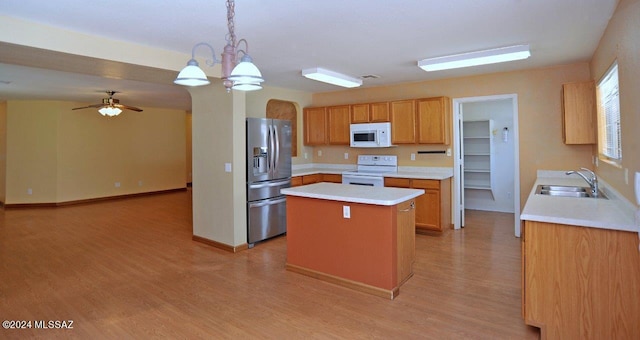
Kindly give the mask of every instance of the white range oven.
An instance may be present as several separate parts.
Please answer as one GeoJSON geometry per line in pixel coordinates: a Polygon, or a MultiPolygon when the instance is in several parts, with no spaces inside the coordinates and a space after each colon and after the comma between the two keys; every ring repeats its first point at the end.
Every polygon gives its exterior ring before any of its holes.
{"type": "Polygon", "coordinates": [[[397,156],[393,155],[358,155],[357,171],[342,172],[342,183],[345,184],[359,185],[380,187],[384,187],[384,175],[393,172],[397,172],[397,156]]]}

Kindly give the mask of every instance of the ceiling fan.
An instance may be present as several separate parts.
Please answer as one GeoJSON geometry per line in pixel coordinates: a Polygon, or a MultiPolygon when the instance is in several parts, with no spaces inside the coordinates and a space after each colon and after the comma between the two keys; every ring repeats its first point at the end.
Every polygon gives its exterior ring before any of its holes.
{"type": "Polygon", "coordinates": [[[91,105],[83,107],[73,108],[72,110],[84,109],[89,108],[98,108],[99,113],[100,113],[104,116],[116,116],[121,113],[123,109],[131,110],[138,112],[142,112],[143,110],[139,108],[131,106],[120,104],[118,99],[114,99],[113,96],[118,91],[105,91],[110,96],[107,98],[103,98],[102,103],[98,104],[91,105]]]}

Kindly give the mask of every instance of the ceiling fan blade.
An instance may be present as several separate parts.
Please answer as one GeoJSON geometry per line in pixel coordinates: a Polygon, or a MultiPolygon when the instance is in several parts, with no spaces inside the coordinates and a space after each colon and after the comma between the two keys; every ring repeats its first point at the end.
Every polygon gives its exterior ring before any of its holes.
{"type": "Polygon", "coordinates": [[[130,110],[138,112],[142,112],[143,110],[139,108],[126,105],[120,104],[114,104],[114,106],[119,108],[124,109],[130,110]]]}
{"type": "Polygon", "coordinates": [[[89,108],[98,108],[104,106],[104,104],[93,104],[95,105],[91,105],[83,107],[73,108],[72,110],[84,109],[89,108]]]}

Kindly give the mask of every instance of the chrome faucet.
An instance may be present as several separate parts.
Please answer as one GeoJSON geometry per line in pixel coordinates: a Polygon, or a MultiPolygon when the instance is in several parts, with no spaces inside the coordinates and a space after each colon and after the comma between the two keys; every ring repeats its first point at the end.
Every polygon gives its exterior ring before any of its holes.
{"type": "Polygon", "coordinates": [[[592,195],[593,197],[597,197],[599,192],[598,187],[598,181],[597,177],[595,173],[589,169],[585,168],[580,169],[589,173],[590,177],[585,176],[585,175],[578,171],[568,171],[567,170],[566,175],[576,174],[583,178],[590,186],[592,195]]]}

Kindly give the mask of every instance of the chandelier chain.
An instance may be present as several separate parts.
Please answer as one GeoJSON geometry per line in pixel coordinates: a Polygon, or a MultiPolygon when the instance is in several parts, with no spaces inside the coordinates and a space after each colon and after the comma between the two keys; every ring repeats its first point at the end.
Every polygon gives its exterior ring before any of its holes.
{"type": "Polygon", "coordinates": [[[227,42],[231,44],[231,46],[236,46],[236,41],[234,21],[235,9],[235,4],[234,0],[228,0],[226,1],[227,11],[227,16],[228,28],[229,32],[227,36],[227,42]]]}

